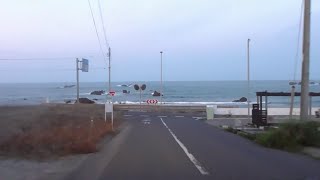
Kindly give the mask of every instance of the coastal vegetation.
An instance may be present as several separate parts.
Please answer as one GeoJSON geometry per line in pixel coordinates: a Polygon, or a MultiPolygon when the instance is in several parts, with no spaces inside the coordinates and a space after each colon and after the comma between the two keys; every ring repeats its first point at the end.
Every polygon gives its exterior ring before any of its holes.
{"type": "MultiPolygon", "coordinates": [[[[114,132],[111,127],[110,121],[104,122],[104,105],[93,105],[77,104],[75,105],[46,105],[23,107],[4,107],[0,108],[0,112],[6,112],[6,114],[2,114],[1,117],[11,127],[6,136],[2,136],[0,140],[0,154],[4,156],[8,156],[39,159],[69,155],[74,154],[92,153],[98,151],[98,143],[108,134],[113,135],[114,132]],[[16,116],[10,116],[13,112],[16,116]]],[[[119,125],[119,116],[116,116],[115,125],[119,125]]]]}
{"type": "Polygon", "coordinates": [[[294,122],[281,124],[278,129],[271,129],[263,133],[257,135],[255,140],[257,143],[267,147],[281,149],[289,151],[298,151],[302,148],[306,146],[320,147],[320,122],[310,121],[305,121],[301,122],[294,122]]]}
{"type": "Polygon", "coordinates": [[[254,134],[241,131],[228,127],[226,131],[237,134],[241,136],[251,140],[265,147],[279,149],[288,151],[293,152],[297,152],[301,151],[305,147],[320,147],[320,122],[314,121],[303,121],[298,122],[294,122],[280,124],[277,128],[270,128],[263,132],[254,134]]]}

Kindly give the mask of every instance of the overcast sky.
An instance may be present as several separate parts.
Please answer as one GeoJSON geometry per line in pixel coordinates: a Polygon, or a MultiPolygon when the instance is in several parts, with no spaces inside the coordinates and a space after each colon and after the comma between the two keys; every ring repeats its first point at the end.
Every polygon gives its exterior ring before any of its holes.
{"type": "MultiPolygon", "coordinates": [[[[295,60],[297,49],[300,12],[302,0],[163,0],[101,0],[102,9],[109,43],[112,49],[112,81],[156,81],[160,79],[160,51],[164,51],[163,58],[164,79],[168,81],[183,80],[246,80],[246,39],[251,38],[251,78],[257,80],[291,80],[293,76],[295,60]]],[[[81,81],[107,81],[106,61],[101,54],[87,0],[6,0],[2,0],[0,8],[0,59],[7,58],[45,58],[45,60],[23,61],[0,61],[0,82],[68,82],[75,81],[75,57],[84,57],[90,59],[90,68],[88,73],[80,73],[81,81]],[[67,57],[54,61],[47,58],[67,57]]],[[[312,5],[311,66],[311,79],[320,79],[320,4],[319,0],[313,0],[312,5]]],[[[104,41],[97,0],[91,0],[96,22],[105,54],[107,47],[104,41]]],[[[297,78],[300,78],[301,64],[301,58],[299,58],[297,78]]],[[[299,57],[302,55],[299,49],[299,57]]]]}

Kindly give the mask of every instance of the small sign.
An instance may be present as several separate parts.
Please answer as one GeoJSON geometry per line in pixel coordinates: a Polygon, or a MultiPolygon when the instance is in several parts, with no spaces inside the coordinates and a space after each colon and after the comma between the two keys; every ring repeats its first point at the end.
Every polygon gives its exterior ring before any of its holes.
{"type": "Polygon", "coordinates": [[[113,111],[113,104],[111,103],[105,103],[105,113],[112,113],[113,111]]]}
{"type": "Polygon", "coordinates": [[[155,99],[152,99],[145,101],[149,104],[157,104],[158,102],[159,101],[155,99]]]}
{"type": "Polygon", "coordinates": [[[113,123],[114,119],[113,110],[113,104],[109,102],[105,103],[105,122],[107,122],[107,113],[111,113],[111,118],[112,132],[113,130],[113,123]]]}
{"type": "Polygon", "coordinates": [[[146,88],[146,85],[144,84],[142,85],[140,86],[142,87],[140,87],[143,92],[146,88]]]}
{"type": "Polygon", "coordinates": [[[82,72],[88,72],[89,66],[89,60],[87,59],[82,59],[81,68],[82,72]]]}
{"type": "Polygon", "coordinates": [[[112,96],[115,96],[116,91],[115,93],[115,91],[111,91],[108,93],[112,96]]]}
{"type": "Polygon", "coordinates": [[[134,89],[138,91],[140,89],[139,85],[135,84],[134,87],[134,89]]]}

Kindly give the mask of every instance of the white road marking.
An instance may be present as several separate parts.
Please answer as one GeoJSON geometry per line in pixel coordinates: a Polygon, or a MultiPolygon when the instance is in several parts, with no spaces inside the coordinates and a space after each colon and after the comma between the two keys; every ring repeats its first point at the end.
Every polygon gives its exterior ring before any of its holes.
{"type": "Polygon", "coordinates": [[[166,118],[168,116],[157,116],[160,118],[166,118]]]}
{"type": "Polygon", "coordinates": [[[166,127],[177,143],[178,143],[185,153],[190,160],[199,171],[202,175],[209,175],[209,173],[201,164],[188,150],[184,145],[176,136],[166,124],[163,120],[164,119],[160,118],[165,127],[166,127]]]}
{"type": "Polygon", "coordinates": [[[183,118],[185,116],[174,116],[177,118],[183,118]]]}
{"type": "Polygon", "coordinates": [[[139,115],[142,117],[149,117],[149,115],[139,115]]]}
{"type": "Polygon", "coordinates": [[[141,121],[143,122],[141,123],[146,124],[151,124],[151,120],[147,119],[141,121]]]}
{"type": "Polygon", "coordinates": [[[127,110],[130,112],[146,112],[148,111],[142,110],[127,110]]]}
{"type": "Polygon", "coordinates": [[[205,117],[191,117],[196,120],[200,120],[205,119],[205,117]]]}

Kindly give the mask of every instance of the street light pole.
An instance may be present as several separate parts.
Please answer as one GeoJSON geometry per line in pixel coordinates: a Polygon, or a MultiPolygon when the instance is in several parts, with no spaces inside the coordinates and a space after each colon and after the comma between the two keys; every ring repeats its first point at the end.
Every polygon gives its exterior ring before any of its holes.
{"type": "Polygon", "coordinates": [[[161,88],[160,92],[161,90],[160,95],[160,104],[162,105],[163,104],[162,100],[163,92],[163,81],[162,77],[163,79],[162,74],[162,56],[163,52],[161,51],[160,50],[161,58],[161,88]]]}
{"type": "Polygon", "coordinates": [[[302,70],[301,87],[301,91],[300,112],[300,120],[307,120],[308,118],[308,113],[309,105],[308,101],[310,100],[309,97],[309,69],[310,61],[309,63],[310,47],[310,20],[311,4],[311,0],[305,0],[304,19],[304,23],[303,44],[303,55],[302,70]]]}
{"type": "Polygon", "coordinates": [[[250,39],[248,39],[247,42],[247,94],[248,92],[247,97],[248,113],[248,118],[250,121],[250,39]]]}
{"type": "Polygon", "coordinates": [[[81,103],[79,101],[79,60],[80,59],[76,58],[76,73],[77,87],[77,103],[81,103]]]}

